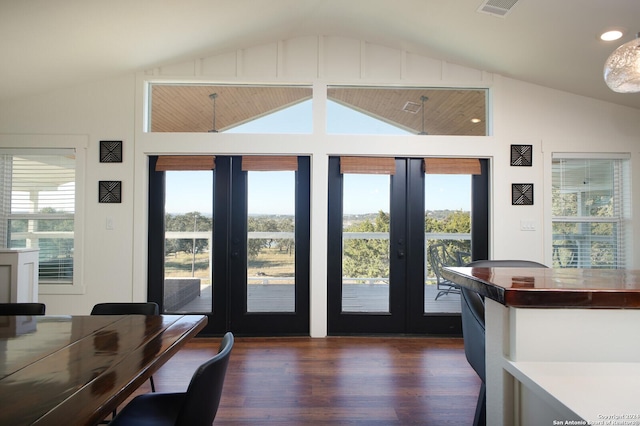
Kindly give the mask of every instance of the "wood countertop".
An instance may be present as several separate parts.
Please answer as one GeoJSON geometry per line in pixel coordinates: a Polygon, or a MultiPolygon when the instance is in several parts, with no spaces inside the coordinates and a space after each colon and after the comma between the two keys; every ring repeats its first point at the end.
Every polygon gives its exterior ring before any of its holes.
{"type": "Polygon", "coordinates": [[[636,309],[640,308],[640,270],[600,269],[570,269],[489,267],[445,267],[442,274],[445,278],[461,286],[465,287],[506,306],[524,308],[581,308],[636,309]]]}

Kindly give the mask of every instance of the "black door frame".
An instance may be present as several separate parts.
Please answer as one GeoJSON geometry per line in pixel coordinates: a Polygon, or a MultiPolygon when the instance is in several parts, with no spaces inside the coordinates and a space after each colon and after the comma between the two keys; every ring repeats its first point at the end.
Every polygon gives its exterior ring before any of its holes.
{"type": "MultiPolygon", "coordinates": [[[[214,192],[213,203],[214,220],[213,229],[213,264],[212,283],[213,312],[208,314],[208,324],[198,335],[220,335],[227,331],[232,331],[237,335],[310,335],[309,269],[310,271],[310,157],[298,157],[298,170],[296,174],[295,239],[296,257],[295,261],[296,275],[295,313],[270,312],[266,313],[248,313],[246,306],[246,256],[247,250],[246,227],[246,172],[241,172],[241,156],[217,156],[215,171],[212,175],[214,192]]],[[[149,156],[148,267],[148,300],[158,303],[162,313],[164,302],[164,238],[165,172],[154,171],[158,156],[149,156]]]]}
{"type": "Polygon", "coordinates": [[[309,269],[310,237],[310,157],[298,157],[298,169],[296,173],[295,238],[295,289],[295,312],[247,312],[247,287],[246,283],[247,267],[247,201],[246,197],[247,183],[247,173],[241,170],[241,157],[235,155],[232,159],[231,172],[232,179],[231,212],[229,226],[231,233],[229,237],[230,251],[224,258],[229,261],[229,268],[230,318],[230,329],[240,335],[310,335],[309,269]]]}
{"type": "MultiPolygon", "coordinates": [[[[434,313],[424,313],[424,285],[423,281],[425,264],[424,219],[424,174],[422,158],[396,157],[396,174],[391,177],[390,230],[390,258],[395,260],[391,262],[390,282],[406,282],[405,286],[390,286],[390,313],[370,313],[342,312],[342,269],[336,265],[342,265],[342,204],[343,194],[342,177],[340,173],[339,157],[329,157],[329,193],[327,270],[328,290],[328,335],[355,334],[411,334],[462,335],[460,314],[434,313]]],[[[472,175],[472,260],[488,258],[489,178],[489,164],[487,159],[480,159],[481,175],[472,175]]]]}

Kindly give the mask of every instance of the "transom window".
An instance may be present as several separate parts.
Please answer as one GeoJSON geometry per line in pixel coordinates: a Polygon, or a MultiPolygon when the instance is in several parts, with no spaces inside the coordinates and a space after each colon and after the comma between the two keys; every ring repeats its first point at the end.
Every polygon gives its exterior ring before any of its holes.
{"type": "MultiPolygon", "coordinates": [[[[244,85],[150,83],[149,88],[149,100],[150,114],[147,129],[151,132],[187,132],[288,133],[309,134],[313,132],[311,101],[314,93],[310,86],[244,85]],[[267,127],[264,122],[254,128],[251,124],[266,116],[273,116],[286,111],[281,120],[272,120],[267,127]]],[[[326,129],[328,134],[369,134],[486,136],[488,132],[487,111],[487,88],[438,88],[330,86],[327,90],[327,116],[326,129]]]]}

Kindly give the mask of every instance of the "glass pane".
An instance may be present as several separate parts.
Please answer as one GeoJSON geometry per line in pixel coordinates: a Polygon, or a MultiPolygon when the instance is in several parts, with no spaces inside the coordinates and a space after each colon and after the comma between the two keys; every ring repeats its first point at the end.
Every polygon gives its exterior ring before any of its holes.
{"type": "Polygon", "coordinates": [[[149,127],[150,132],[226,132],[230,131],[246,133],[312,133],[312,119],[311,106],[312,88],[303,86],[270,86],[191,84],[152,84],[150,92],[151,113],[149,127]]]}
{"type": "Polygon", "coordinates": [[[566,158],[554,158],[552,164],[552,199],[553,233],[552,259],[554,267],[565,268],[624,268],[626,256],[624,239],[631,237],[627,226],[630,209],[628,188],[629,174],[627,160],[587,158],[576,159],[566,158]]]}
{"type": "Polygon", "coordinates": [[[11,213],[8,222],[7,246],[11,248],[39,248],[39,283],[43,285],[50,284],[72,284],[73,280],[75,189],[75,154],[67,150],[60,150],[60,154],[44,153],[37,155],[22,155],[4,156],[2,161],[12,161],[11,176],[11,213]]]}
{"type": "Polygon", "coordinates": [[[342,308],[342,312],[389,312],[389,294],[390,244],[389,240],[390,208],[389,203],[390,179],[389,175],[343,174],[343,207],[342,308]]]}
{"type": "Polygon", "coordinates": [[[552,166],[552,202],[553,216],[558,217],[612,217],[620,213],[614,207],[615,185],[615,160],[606,159],[602,160],[594,159],[554,159],[552,166]]]}
{"type": "Polygon", "coordinates": [[[165,227],[164,312],[187,313],[206,313],[212,310],[212,234],[213,179],[211,171],[166,171],[165,227]]]}
{"type": "Polygon", "coordinates": [[[589,223],[585,222],[553,222],[553,246],[552,259],[554,268],[616,268],[618,263],[618,231],[616,223],[606,222],[589,223]]]}
{"type": "Polygon", "coordinates": [[[425,288],[424,313],[455,313],[460,312],[460,294],[459,289],[441,276],[440,269],[445,266],[459,266],[468,263],[471,259],[470,253],[471,247],[471,175],[447,175],[425,174],[425,257],[425,288]]]}
{"type": "Polygon", "coordinates": [[[291,171],[247,171],[248,186],[247,253],[247,312],[295,312],[295,292],[296,288],[295,271],[295,239],[294,235],[295,213],[295,172],[291,171]]]}
{"type": "Polygon", "coordinates": [[[9,244],[9,248],[39,247],[39,283],[44,285],[49,284],[73,283],[74,219],[14,219],[9,221],[11,240],[9,244]]]}
{"type": "Polygon", "coordinates": [[[327,132],[347,134],[406,134],[483,136],[487,135],[486,89],[417,88],[365,87],[344,87],[334,86],[328,88],[327,132]],[[372,119],[364,123],[364,117],[368,117],[372,119]]]}

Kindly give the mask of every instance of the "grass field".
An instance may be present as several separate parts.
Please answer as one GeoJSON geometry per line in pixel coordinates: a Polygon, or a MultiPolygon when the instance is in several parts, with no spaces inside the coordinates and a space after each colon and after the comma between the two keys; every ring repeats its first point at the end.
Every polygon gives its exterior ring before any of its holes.
{"type": "MultiPolygon", "coordinates": [[[[281,252],[276,248],[262,249],[258,257],[248,262],[248,277],[290,277],[294,276],[295,267],[294,269],[295,255],[281,252]]],[[[165,257],[165,277],[193,277],[201,278],[204,285],[210,283],[209,253],[199,253],[193,258],[192,254],[183,252],[179,252],[165,257]]]]}

